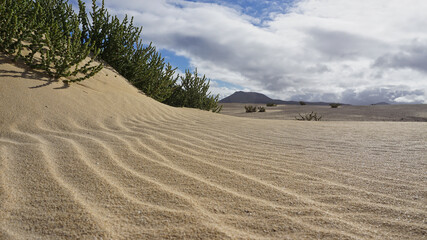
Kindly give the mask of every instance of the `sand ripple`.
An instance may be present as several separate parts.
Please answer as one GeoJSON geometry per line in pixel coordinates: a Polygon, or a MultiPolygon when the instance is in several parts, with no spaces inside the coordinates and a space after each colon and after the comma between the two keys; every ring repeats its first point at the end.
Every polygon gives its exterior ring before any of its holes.
{"type": "MultiPolygon", "coordinates": [[[[10,113],[3,116],[0,132],[0,239],[181,239],[425,239],[427,235],[427,157],[427,123],[349,122],[307,122],[247,119],[224,116],[196,110],[170,108],[152,101],[119,82],[114,87],[118,95],[105,88],[107,80],[94,79],[89,88],[75,86],[63,94],[48,88],[22,94],[22,104],[3,91],[6,100],[10,97],[8,104],[1,105],[2,109],[19,112],[23,116],[34,109],[32,117],[23,117],[10,113]],[[31,105],[36,96],[42,96],[35,105],[31,105]],[[89,102],[86,112],[81,106],[89,102]],[[56,105],[53,101],[65,97],[56,105]]],[[[30,83],[17,81],[15,88],[30,83]]]]}
{"type": "MultiPolygon", "coordinates": [[[[348,136],[336,135],[318,142],[305,136],[311,132],[323,137],[329,127],[292,122],[246,132],[245,124],[262,127],[258,122],[240,124],[233,119],[216,129],[215,119],[197,119],[198,123],[188,123],[186,119],[169,119],[165,118],[154,122],[118,119],[113,122],[98,122],[99,129],[92,129],[71,122],[73,131],[61,131],[39,121],[33,134],[16,128],[11,130],[9,136],[1,138],[1,180],[2,238],[73,238],[77,237],[150,238],[176,237],[234,239],[295,238],[386,239],[421,239],[426,236],[425,173],[425,147],[411,145],[412,150],[399,144],[416,133],[416,125],[405,126],[413,132],[395,132],[395,140],[385,148],[380,141],[365,141],[371,124],[362,124],[348,136]],[[340,137],[342,144],[337,143],[335,137],[340,137]]],[[[394,129],[384,123],[378,133],[388,133],[394,129]]],[[[351,124],[334,127],[347,131],[351,124]]]]}

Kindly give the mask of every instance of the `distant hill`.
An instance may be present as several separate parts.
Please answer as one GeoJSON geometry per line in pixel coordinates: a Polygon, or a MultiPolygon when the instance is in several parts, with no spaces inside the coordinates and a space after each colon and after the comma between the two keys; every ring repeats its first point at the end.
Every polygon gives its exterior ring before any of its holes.
{"type": "Polygon", "coordinates": [[[378,102],[380,103],[370,104],[373,105],[391,105],[389,103],[385,102],[378,102]]]}
{"type": "MultiPolygon", "coordinates": [[[[272,99],[263,94],[255,92],[250,92],[236,91],[231,95],[219,101],[221,103],[253,103],[264,104],[271,103],[280,104],[299,105],[299,101],[285,101],[276,99],[272,99]]],[[[330,103],[320,102],[306,102],[306,104],[311,105],[327,105],[330,103]]]]}
{"type": "Polygon", "coordinates": [[[278,101],[282,101],[280,100],[274,100],[270,98],[263,94],[255,92],[248,92],[239,91],[235,92],[231,95],[219,101],[221,103],[275,103],[278,101]]]}

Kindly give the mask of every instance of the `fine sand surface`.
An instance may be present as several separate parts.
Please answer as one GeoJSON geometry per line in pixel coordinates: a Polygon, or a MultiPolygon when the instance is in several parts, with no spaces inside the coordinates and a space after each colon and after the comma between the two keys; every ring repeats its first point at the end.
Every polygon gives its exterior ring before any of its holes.
{"type": "Polygon", "coordinates": [[[389,121],[412,122],[427,122],[427,104],[384,105],[354,106],[348,105],[344,105],[334,109],[329,106],[302,105],[280,105],[272,107],[266,107],[266,104],[259,104],[249,103],[245,104],[237,103],[223,103],[222,114],[241,117],[264,119],[291,120],[295,120],[296,117],[300,118],[299,114],[303,115],[313,112],[322,117],[321,121],[389,121]],[[246,113],[244,107],[249,105],[256,106],[261,106],[266,108],[266,112],[246,113]]]}
{"type": "Polygon", "coordinates": [[[93,78],[66,88],[60,83],[48,83],[46,78],[0,57],[0,239],[291,239],[426,239],[427,235],[427,122],[358,122],[354,121],[312,122],[240,118],[191,109],[172,108],[159,103],[141,94],[113,71],[105,68],[93,78]]]}

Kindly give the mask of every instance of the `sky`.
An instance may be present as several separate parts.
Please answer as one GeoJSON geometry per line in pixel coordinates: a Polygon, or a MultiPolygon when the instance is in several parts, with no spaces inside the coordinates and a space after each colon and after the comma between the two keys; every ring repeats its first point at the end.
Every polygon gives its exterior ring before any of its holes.
{"type": "Polygon", "coordinates": [[[126,14],[134,16],[136,25],[143,26],[142,37],[145,43],[152,42],[167,60],[181,71],[198,69],[199,74],[205,74],[211,81],[211,90],[213,94],[220,94],[220,98],[226,97],[236,91],[251,91],[263,93],[272,98],[286,100],[338,102],[359,105],[366,105],[380,102],[397,103],[427,103],[427,26],[427,0],[268,0],[264,1],[250,0],[136,0],[105,0],[105,4],[110,13],[123,17],[126,14]]]}

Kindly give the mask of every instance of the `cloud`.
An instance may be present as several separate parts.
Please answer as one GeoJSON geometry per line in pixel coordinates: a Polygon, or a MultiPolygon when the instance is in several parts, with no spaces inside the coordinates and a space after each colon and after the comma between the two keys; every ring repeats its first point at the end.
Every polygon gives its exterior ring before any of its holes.
{"type": "Polygon", "coordinates": [[[312,28],[307,31],[307,33],[310,37],[306,45],[312,47],[319,52],[329,60],[351,59],[373,57],[379,53],[383,52],[387,44],[378,40],[343,31],[334,31],[318,28],[312,28]]]}
{"type": "Polygon", "coordinates": [[[427,73],[427,42],[421,43],[415,41],[410,45],[401,47],[397,53],[392,53],[386,54],[378,58],[375,62],[373,66],[383,68],[391,68],[398,69],[407,68],[427,73]]]}
{"type": "Polygon", "coordinates": [[[250,89],[240,88],[242,87],[235,86],[219,81],[211,81],[210,84],[210,89],[209,89],[212,95],[219,95],[219,99],[225,98],[226,97],[232,94],[237,91],[250,91],[250,89]]]}
{"type": "MultiPolygon", "coordinates": [[[[427,18],[424,9],[427,9],[427,1],[419,0],[365,0],[353,1],[331,0],[300,0],[293,3],[286,1],[228,1],[216,0],[208,1],[160,0],[156,1],[146,0],[135,1],[129,0],[107,0],[106,5],[113,14],[135,16],[135,23],[143,26],[143,38],[146,42],[153,41],[157,47],[166,49],[190,60],[191,65],[212,79],[230,83],[252,91],[263,92],[271,97],[287,100],[294,98],[310,98],[305,100],[342,102],[356,104],[368,104],[381,99],[395,101],[391,96],[389,91],[379,90],[384,88],[393,89],[405,88],[408,94],[399,96],[403,99],[427,103],[427,96],[421,93],[427,92],[427,33],[425,29],[427,18]],[[409,97],[411,92],[415,92],[415,97],[409,97]],[[255,6],[253,2],[262,2],[255,6]]],[[[228,93],[231,88],[223,87],[214,90],[228,93]]]]}
{"type": "Polygon", "coordinates": [[[389,86],[389,87],[366,89],[358,92],[353,90],[347,90],[342,93],[342,98],[344,102],[351,102],[355,104],[361,105],[365,105],[378,103],[382,102],[393,103],[422,103],[426,96],[425,92],[421,90],[405,90],[406,86],[389,86]]]}
{"type": "MultiPolygon", "coordinates": [[[[399,104],[400,103],[423,103],[427,95],[427,93],[422,90],[411,90],[405,86],[384,86],[386,87],[374,88],[370,88],[362,90],[350,89],[346,90],[341,93],[339,98],[341,102],[350,103],[357,105],[368,105],[382,102],[399,104]]],[[[291,98],[295,100],[316,101],[319,99],[326,102],[335,102],[337,98],[336,94],[330,93],[314,93],[309,89],[304,89],[306,93],[293,95],[291,98]]]]}

